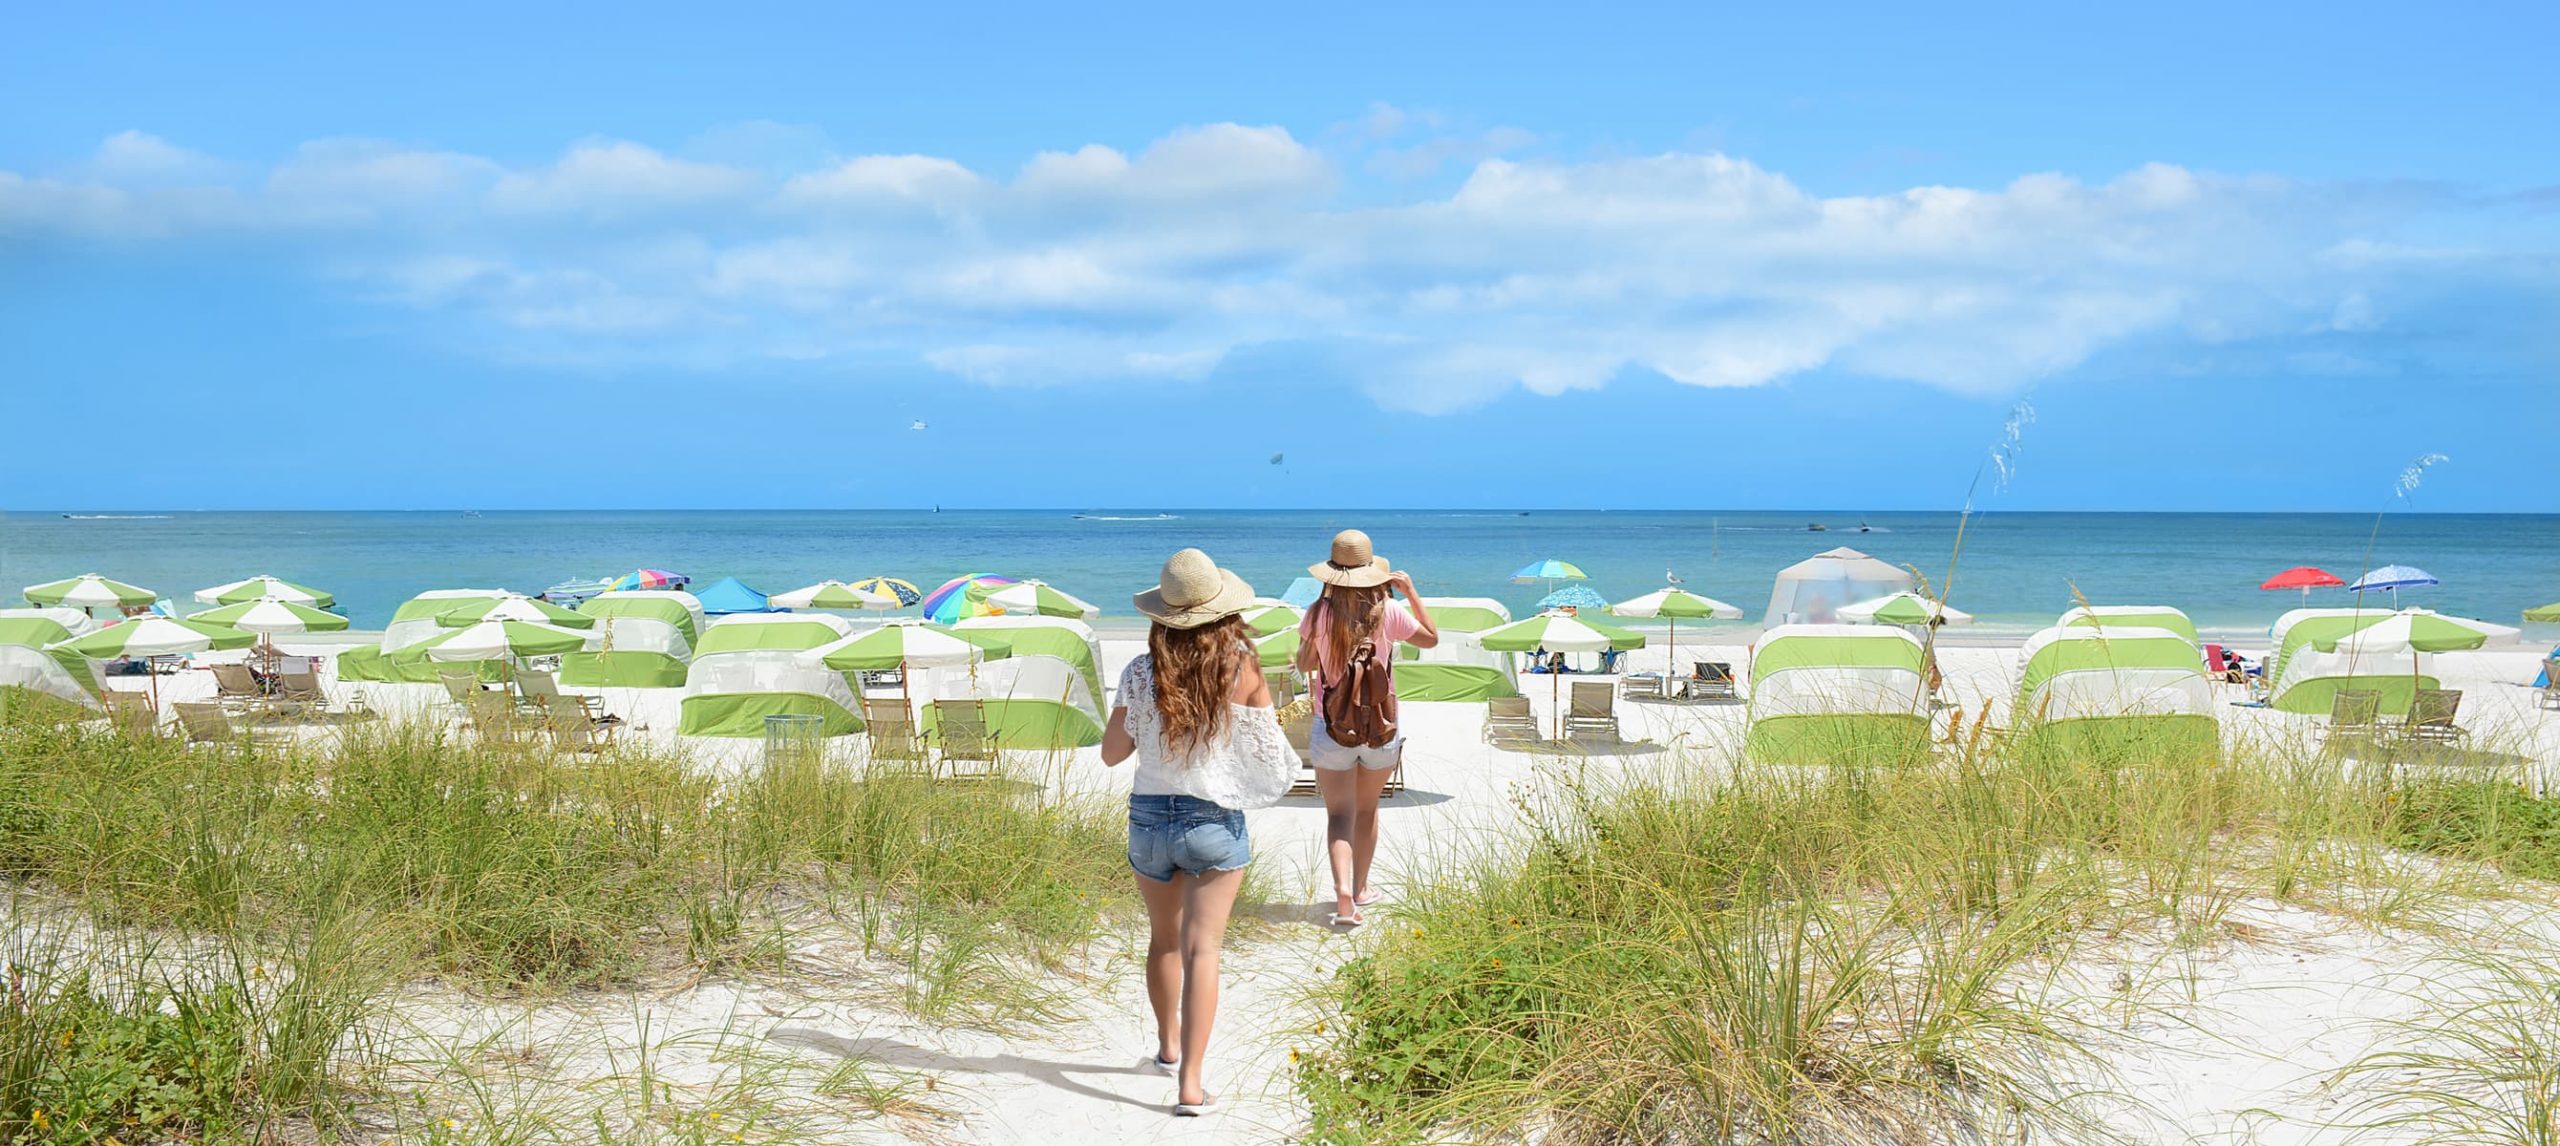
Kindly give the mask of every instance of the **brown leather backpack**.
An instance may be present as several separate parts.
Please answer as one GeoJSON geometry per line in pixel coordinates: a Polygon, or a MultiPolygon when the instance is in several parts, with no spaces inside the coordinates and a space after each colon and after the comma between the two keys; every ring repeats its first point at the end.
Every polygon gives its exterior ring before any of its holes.
{"type": "Polygon", "coordinates": [[[1392,679],[1392,663],[1379,656],[1374,634],[1361,640],[1354,648],[1338,678],[1325,681],[1321,702],[1327,735],[1338,744],[1348,747],[1381,748],[1396,739],[1398,710],[1392,679]]]}

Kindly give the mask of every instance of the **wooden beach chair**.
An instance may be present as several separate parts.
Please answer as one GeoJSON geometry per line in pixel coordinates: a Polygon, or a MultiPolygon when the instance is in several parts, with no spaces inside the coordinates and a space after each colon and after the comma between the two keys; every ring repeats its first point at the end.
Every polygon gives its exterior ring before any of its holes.
{"type": "Polygon", "coordinates": [[[2550,658],[2543,662],[2543,683],[2538,694],[2538,705],[2543,708],[2560,708],[2560,658],[2550,658]]]}
{"type": "Polygon", "coordinates": [[[1569,696],[1569,708],[1563,719],[1562,739],[1574,741],[1606,739],[1609,744],[1622,743],[1622,737],[1614,707],[1615,693],[1607,682],[1579,681],[1573,683],[1569,696]]]}
{"type": "MultiPolygon", "coordinates": [[[[262,739],[260,731],[254,726],[244,731],[219,702],[181,702],[171,704],[177,726],[188,745],[231,745],[262,739]]],[[[290,729],[274,729],[275,734],[290,736],[290,729]]]]}
{"type": "Polygon", "coordinates": [[[1489,698],[1481,735],[1485,741],[1496,745],[1530,743],[1543,739],[1527,696],[1514,696],[1489,698]]]}
{"type": "Polygon", "coordinates": [[[2467,732],[2455,722],[2463,695],[2461,690],[2435,689],[2417,689],[2414,694],[2411,707],[2400,730],[2402,737],[2414,743],[2432,745],[2458,744],[2467,738],[2467,732]]]}
{"type": "Polygon", "coordinates": [[[2334,694],[2329,720],[2322,732],[2323,745],[2337,747],[2352,742],[2370,743],[2378,733],[2380,700],[2380,693],[2364,690],[2340,690],[2334,694]]]}
{"type": "Polygon", "coordinates": [[[564,753],[581,754],[601,753],[608,747],[613,726],[598,723],[577,698],[554,692],[546,700],[546,725],[555,748],[564,753]]]}
{"type": "Polygon", "coordinates": [[[1685,682],[1686,697],[1692,701],[1712,700],[1729,701],[1739,699],[1736,679],[1730,662],[1693,662],[1693,673],[1685,682]]]}
{"type": "Polygon", "coordinates": [[[268,695],[249,666],[244,663],[219,663],[209,666],[216,684],[215,703],[226,710],[237,712],[251,711],[266,704],[268,695]]]}
{"type": "Polygon", "coordinates": [[[465,703],[470,726],[476,735],[486,744],[512,744],[517,742],[524,727],[514,702],[506,695],[475,690],[465,703]]]}
{"type": "Polygon", "coordinates": [[[875,763],[892,763],[909,766],[924,764],[927,759],[914,715],[904,701],[892,698],[863,697],[861,705],[871,760],[875,763]]]}
{"type": "Polygon", "coordinates": [[[943,772],[953,778],[985,778],[1000,775],[1002,771],[999,746],[987,722],[985,703],[979,700],[941,700],[932,702],[934,721],[933,737],[943,772]]]}
{"type": "Polygon", "coordinates": [[[144,694],[111,690],[103,693],[101,698],[113,728],[123,735],[136,738],[155,738],[160,735],[161,725],[151,699],[144,694]]]}
{"type": "Polygon", "coordinates": [[[279,674],[270,701],[270,712],[280,717],[296,717],[325,712],[328,707],[327,697],[316,672],[305,670],[279,674]]]}

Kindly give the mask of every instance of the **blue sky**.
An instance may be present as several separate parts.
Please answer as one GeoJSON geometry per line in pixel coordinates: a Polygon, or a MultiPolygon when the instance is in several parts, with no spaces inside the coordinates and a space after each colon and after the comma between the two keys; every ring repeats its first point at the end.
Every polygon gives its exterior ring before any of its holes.
{"type": "Polygon", "coordinates": [[[2014,404],[2034,403],[2012,508],[2376,509],[2408,458],[2440,452],[2419,509],[2548,511],[2560,374],[2560,82],[2542,57],[2560,28],[2552,6],[2006,6],[1923,13],[1895,4],[1798,15],[1671,7],[1301,6],[1284,15],[1118,5],[1107,18],[1043,8],[769,7],[716,20],[673,8],[449,5],[397,12],[332,7],[25,9],[0,47],[0,383],[13,410],[47,412],[0,457],[0,507],[1501,505],[1530,507],[1933,508],[1957,502],[2014,404]],[[291,458],[287,472],[235,480],[241,458],[291,458]]]}

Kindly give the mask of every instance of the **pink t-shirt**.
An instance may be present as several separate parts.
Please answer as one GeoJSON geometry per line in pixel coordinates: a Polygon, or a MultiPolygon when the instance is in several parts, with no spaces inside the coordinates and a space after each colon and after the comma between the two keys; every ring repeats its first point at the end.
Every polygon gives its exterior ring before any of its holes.
{"type": "MultiPolygon", "coordinates": [[[[1382,610],[1377,630],[1373,635],[1381,659],[1390,662],[1395,658],[1394,644],[1418,634],[1422,627],[1404,603],[1389,599],[1382,610]]],[[[1321,600],[1306,612],[1299,627],[1301,646],[1313,646],[1317,652],[1320,679],[1331,680],[1340,667],[1334,664],[1322,617],[1332,608],[1330,600],[1321,600]]]]}

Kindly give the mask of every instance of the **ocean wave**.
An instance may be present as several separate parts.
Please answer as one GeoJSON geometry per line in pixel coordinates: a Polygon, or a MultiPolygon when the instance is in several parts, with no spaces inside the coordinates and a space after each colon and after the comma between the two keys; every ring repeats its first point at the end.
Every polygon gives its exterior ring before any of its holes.
{"type": "Polygon", "coordinates": [[[171,515],[96,514],[62,514],[63,518],[73,520],[163,520],[170,519],[171,515]]]}
{"type": "Polygon", "coordinates": [[[1179,516],[1170,514],[1142,515],[1123,516],[1076,514],[1072,519],[1087,521],[1116,522],[1147,522],[1180,520],[1179,516]]]}

